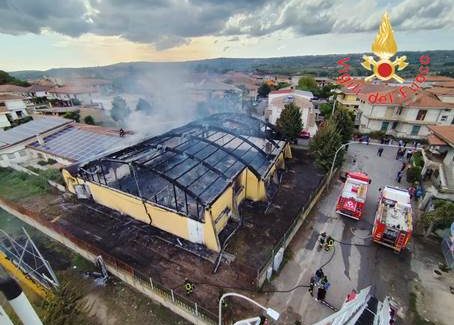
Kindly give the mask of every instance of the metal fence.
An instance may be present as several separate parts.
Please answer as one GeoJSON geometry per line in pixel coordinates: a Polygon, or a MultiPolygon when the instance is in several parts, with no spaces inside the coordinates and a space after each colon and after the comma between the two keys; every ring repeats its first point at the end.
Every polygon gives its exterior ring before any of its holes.
{"type": "Polygon", "coordinates": [[[160,296],[167,301],[173,304],[179,308],[183,309],[192,314],[201,320],[207,323],[217,324],[218,316],[212,312],[202,307],[195,302],[178,294],[172,289],[168,288],[132,267],[126,263],[120,260],[94,245],[81,239],[76,237],[61,226],[51,222],[38,213],[27,209],[13,202],[2,198],[1,200],[7,205],[20,213],[29,217],[43,226],[63,236],[75,245],[84,250],[96,256],[102,256],[105,264],[111,268],[125,272],[132,277],[134,281],[147,288],[160,296]]]}
{"type": "Polygon", "coordinates": [[[297,216],[287,230],[280,239],[273,247],[265,259],[265,262],[258,268],[256,277],[257,281],[270,265],[272,265],[276,252],[282,247],[286,248],[288,244],[287,241],[291,236],[297,225],[301,221],[301,217],[307,209],[312,203],[314,198],[322,191],[324,190],[324,187],[327,183],[328,179],[328,175],[325,175],[319,182],[315,191],[312,191],[309,196],[309,200],[302,206],[301,206],[296,215],[297,216]]]}

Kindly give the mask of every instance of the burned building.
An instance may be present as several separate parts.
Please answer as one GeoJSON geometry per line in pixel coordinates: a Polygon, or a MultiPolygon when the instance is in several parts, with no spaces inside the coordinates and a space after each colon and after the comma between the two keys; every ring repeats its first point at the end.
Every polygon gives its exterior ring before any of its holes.
{"type": "Polygon", "coordinates": [[[227,238],[230,224],[239,222],[238,207],[243,200],[266,201],[276,189],[285,166],[285,159],[291,158],[291,149],[286,141],[276,139],[274,127],[262,121],[244,114],[223,114],[213,115],[143,141],[137,144],[109,154],[86,163],[73,165],[62,171],[69,191],[92,199],[98,203],[121,212],[143,222],[191,242],[201,244],[214,251],[220,251],[222,244],[222,238],[227,238]]]}

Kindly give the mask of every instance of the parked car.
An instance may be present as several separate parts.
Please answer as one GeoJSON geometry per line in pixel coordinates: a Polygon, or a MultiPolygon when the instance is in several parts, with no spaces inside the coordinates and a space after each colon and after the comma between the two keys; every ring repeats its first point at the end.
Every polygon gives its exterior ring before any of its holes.
{"type": "Polygon", "coordinates": [[[306,131],[302,130],[304,131],[302,131],[298,134],[298,138],[307,139],[309,139],[311,137],[310,132],[306,131]]]}

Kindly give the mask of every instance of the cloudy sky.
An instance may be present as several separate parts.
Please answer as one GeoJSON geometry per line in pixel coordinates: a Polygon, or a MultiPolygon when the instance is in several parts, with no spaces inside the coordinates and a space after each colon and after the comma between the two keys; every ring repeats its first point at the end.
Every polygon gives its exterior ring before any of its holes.
{"type": "Polygon", "coordinates": [[[0,0],[0,69],[9,71],[31,69],[46,69],[54,67],[73,67],[106,65],[119,62],[134,61],[177,61],[221,57],[269,57],[314,54],[347,53],[369,51],[381,17],[386,9],[390,14],[399,50],[454,49],[454,0],[221,0],[0,0]]]}

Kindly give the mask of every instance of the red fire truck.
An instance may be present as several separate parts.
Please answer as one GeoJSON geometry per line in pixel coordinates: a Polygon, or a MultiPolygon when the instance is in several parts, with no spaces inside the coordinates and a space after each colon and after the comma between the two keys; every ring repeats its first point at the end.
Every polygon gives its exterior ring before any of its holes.
{"type": "Polygon", "coordinates": [[[367,192],[368,185],[370,184],[370,179],[367,174],[360,172],[348,172],[346,175],[346,180],[340,196],[337,203],[336,208],[336,213],[358,220],[361,218],[362,214],[365,204],[367,192]]]}
{"type": "Polygon", "coordinates": [[[386,186],[382,191],[380,195],[372,233],[374,241],[383,245],[390,247],[396,251],[399,252],[406,247],[412,234],[412,212],[410,196],[407,190],[395,187],[386,186]]]}

